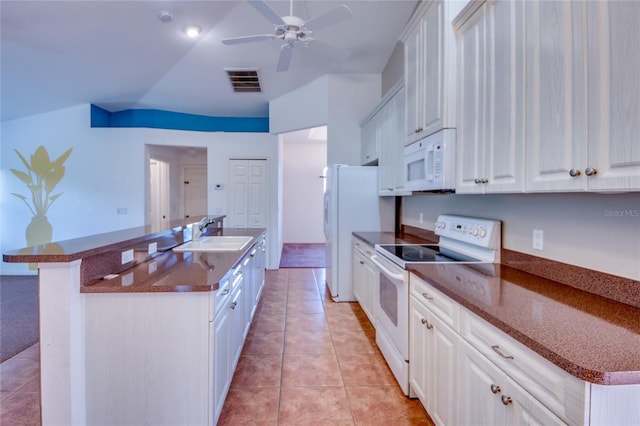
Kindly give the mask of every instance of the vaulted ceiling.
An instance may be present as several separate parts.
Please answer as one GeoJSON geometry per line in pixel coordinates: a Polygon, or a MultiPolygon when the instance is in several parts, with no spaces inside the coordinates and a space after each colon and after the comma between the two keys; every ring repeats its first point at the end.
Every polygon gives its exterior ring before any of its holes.
{"type": "Polygon", "coordinates": [[[213,1],[152,0],[20,1],[2,0],[0,4],[1,76],[0,113],[4,120],[91,102],[110,111],[147,108],[213,116],[263,117],[268,115],[268,102],[327,73],[381,73],[416,5],[416,0],[366,0],[344,1],[317,0],[267,1],[278,16],[288,16],[292,5],[293,14],[305,20],[321,15],[343,3],[354,13],[351,18],[313,33],[313,37],[331,45],[349,50],[351,54],[346,60],[337,60],[302,46],[296,47],[289,71],[275,72],[282,40],[270,40],[250,44],[224,45],[222,39],[249,35],[274,33],[274,25],[245,0],[213,1]],[[261,93],[233,93],[224,68],[257,68],[262,87],[261,93]],[[183,30],[188,25],[199,26],[203,32],[195,39],[187,37],[183,30]],[[170,12],[171,20],[164,23],[158,16],[163,11],[170,12]]]}

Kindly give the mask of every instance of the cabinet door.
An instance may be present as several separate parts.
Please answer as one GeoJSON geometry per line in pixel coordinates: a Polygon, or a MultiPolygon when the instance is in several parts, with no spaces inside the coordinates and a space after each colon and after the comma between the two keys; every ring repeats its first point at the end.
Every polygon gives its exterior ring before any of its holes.
{"type": "Polygon", "coordinates": [[[456,170],[456,193],[483,193],[483,187],[479,181],[483,176],[485,124],[488,118],[485,97],[486,84],[485,55],[485,7],[483,6],[461,26],[458,32],[458,82],[457,123],[458,121],[456,148],[457,153],[456,170]]]}
{"type": "Polygon", "coordinates": [[[376,115],[366,122],[361,131],[362,156],[361,161],[362,164],[369,164],[378,159],[378,137],[379,139],[378,130],[378,119],[376,115]]]}
{"type": "Polygon", "coordinates": [[[640,133],[640,78],[638,74],[640,67],[640,3],[632,1],[609,1],[607,2],[587,2],[588,15],[589,77],[589,146],[588,161],[584,167],[590,167],[596,170],[597,174],[586,179],[590,190],[640,190],[640,145],[637,138],[640,133]]]}
{"type": "Polygon", "coordinates": [[[430,350],[432,368],[427,371],[426,380],[429,385],[429,394],[430,404],[432,408],[428,413],[437,425],[451,425],[460,424],[457,420],[457,387],[455,379],[457,375],[456,355],[458,346],[459,336],[436,316],[432,314],[430,318],[432,328],[428,331],[432,333],[432,346],[430,350]]]}
{"type": "Polygon", "coordinates": [[[432,3],[427,9],[423,21],[424,34],[419,66],[424,70],[423,82],[424,86],[421,92],[420,109],[422,113],[419,119],[418,128],[421,129],[422,136],[429,135],[444,128],[443,121],[443,112],[445,89],[444,83],[445,79],[445,73],[444,60],[445,56],[444,47],[444,21],[445,3],[440,0],[432,3]]]}
{"type": "Polygon", "coordinates": [[[504,425],[539,426],[567,425],[563,421],[551,412],[531,395],[505,375],[503,382],[504,384],[503,395],[500,400],[504,407],[504,425]]]}
{"type": "Polygon", "coordinates": [[[464,425],[482,424],[491,425],[499,425],[504,424],[504,410],[501,406],[502,386],[502,380],[503,374],[480,353],[463,341],[460,345],[458,364],[458,389],[456,396],[459,403],[458,418],[459,424],[464,425]]]}
{"type": "Polygon", "coordinates": [[[428,353],[432,342],[430,333],[426,325],[429,318],[429,312],[423,304],[419,302],[412,296],[410,296],[409,340],[410,344],[410,367],[409,372],[411,395],[419,399],[427,411],[431,412],[431,407],[427,399],[428,393],[427,388],[428,384],[426,380],[427,372],[431,367],[429,363],[430,358],[428,353]]]}
{"type": "Polygon", "coordinates": [[[406,144],[410,144],[419,138],[419,134],[420,117],[422,113],[420,107],[422,100],[421,94],[422,88],[422,70],[420,61],[422,57],[421,51],[422,47],[423,21],[419,20],[404,42],[405,64],[405,86],[406,90],[405,109],[405,126],[406,144]]]}
{"type": "Polygon", "coordinates": [[[486,110],[485,118],[484,155],[484,192],[520,192],[524,190],[524,51],[524,39],[523,2],[504,0],[486,2],[483,15],[486,22],[484,42],[485,68],[486,89],[483,103],[486,110]]]}
{"type": "Polygon", "coordinates": [[[587,77],[586,2],[549,1],[524,1],[526,24],[526,61],[527,65],[526,82],[526,191],[572,191],[585,190],[584,168],[587,163],[587,96],[586,89],[587,77]]]}
{"type": "MultiPolygon", "coordinates": [[[[379,110],[377,114],[379,122],[380,142],[380,147],[378,163],[378,173],[379,195],[392,195],[395,188],[394,169],[394,158],[397,152],[393,130],[393,123],[395,111],[395,105],[393,97],[379,110]]],[[[398,136],[402,137],[402,133],[398,136]]]]}
{"type": "Polygon", "coordinates": [[[215,424],[221,412],[230,384],[232,375],[230,341],[231,334],[230,319],[227,309],[219,314],[212,324],[213,331],[213,377],[211,377],[214,399],[214,415],[215,421],[212,423],[215,424]]]}
{"type": "Polygon", "coordinates": [[[365,304],[365,299],[363,285],[364,287],[364,270],[365,260],[363,256],[359,251],[354,248],[352,257],[353,261],[352,273],[353,277],[353,290],[354,296],[361,306],[362,308],[365,304]]]}
{"type": "Polygon", "coordinates": [[[243,347],[244,341],[245,318],[244,313],[245,306],[243,298],[244,294],[243,290],[244,282],[239,282],[229,305],[230,327],[232,329],[230,339],[230,360],[231,364],[230,369],[230,375],[232,376],[239,359],[243,347]]]}

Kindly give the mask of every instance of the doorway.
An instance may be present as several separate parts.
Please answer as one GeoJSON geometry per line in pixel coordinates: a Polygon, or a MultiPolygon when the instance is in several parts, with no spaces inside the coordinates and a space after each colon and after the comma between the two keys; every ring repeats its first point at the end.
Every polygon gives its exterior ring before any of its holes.
{"type": "Polygon", "coordinates": [[[326,125],[313,128],[282,134],[283,149],[282,162],[282,201],[283,205],[282,211],[283,218],[282,233],[284,244],[324,244],[325,240],[323,229],[323,200],[325,179],[324,175],[327,164],[327,146],[326,125]]]}
{"type": "Polygon", "coordinates": [[[185,166],[183,169],[183,208],[185,218],[195,218],[199,219],[207,215],[207,170],[206,166],[185,166]]]}
{"type": "Polygon", "coordinates": [[[169,163],[152,157],[149,161],[150,213],[151,227],[153,232],[168,228],[170,206],[169,175],[169,163]]]}

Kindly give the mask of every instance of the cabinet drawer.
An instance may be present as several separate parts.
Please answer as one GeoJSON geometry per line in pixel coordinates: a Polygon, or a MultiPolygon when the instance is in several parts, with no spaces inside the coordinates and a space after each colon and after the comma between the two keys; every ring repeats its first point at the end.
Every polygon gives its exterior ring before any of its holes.
{"type": "Polygon", "coordinates": [[[459,329],[459,316],[460,306],[451,299],[414,274],[410,274],[410,291],[413,296],[422,303],[436,315],[447,325],[457,332],[459,329]]]}
{"type": "Polygon", "coordinates": [[[588,405],[589,389],[586,383],[571,375],[484,320],[461,307],[460,318],[460,333],[462,337],[550,410],[564,421],[570,424],[584,424],[588,419],[584,411],[588,405]]]}
{"type": "Polygon", "coordinates": [[[217,314],[222,310],[226,302],[230,297],[231,292],[237,287],[242,278],[242,267],[240,265],[235,268],[220,281],[220,286],[216,291],[212,292],[210,320],[211,322],[217,314]]]}
{"type": "Polygon", "coordinates": [[[362,240],[358,238],[354,237],[353,240],[353,248],[361,253],[364,257],[368,258],[373,255],[375,254],[375,250],[368,244],[362,240]]]}

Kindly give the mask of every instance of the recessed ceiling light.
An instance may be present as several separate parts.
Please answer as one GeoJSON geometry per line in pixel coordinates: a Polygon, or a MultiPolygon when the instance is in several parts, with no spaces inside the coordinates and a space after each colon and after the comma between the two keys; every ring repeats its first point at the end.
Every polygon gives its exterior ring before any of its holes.
{"type": "Polygon", "coordinates": [[[200,27],[196,26],[188,26],[184,28],[184,32],[187,36],[191,38],[195,38],[198,37],[201,31],[200,27]]]}

